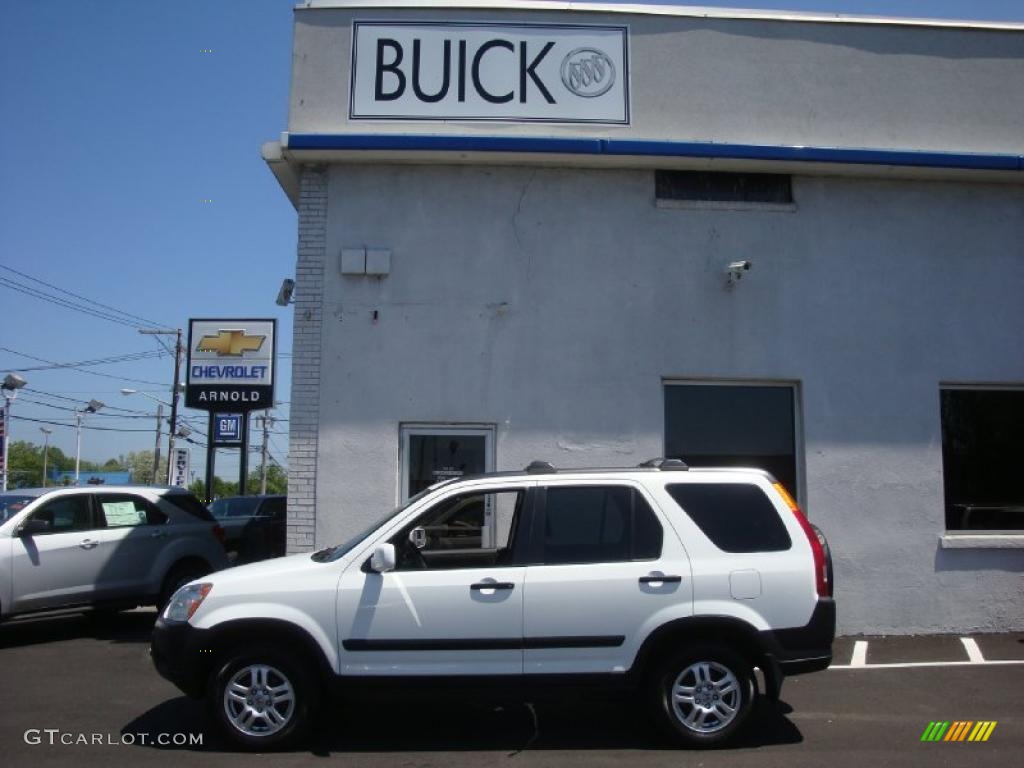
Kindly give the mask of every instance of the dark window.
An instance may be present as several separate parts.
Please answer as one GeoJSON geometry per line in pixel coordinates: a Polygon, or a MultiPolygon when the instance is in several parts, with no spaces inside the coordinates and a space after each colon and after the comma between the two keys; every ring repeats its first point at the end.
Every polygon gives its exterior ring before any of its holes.
{"type": "Polygon", "coordinates": [[[209,522],[215,522],[214,518],[206,507],[190,493],[169,493],[161,497],[163,500],[201,520],[209,522]]]}
{"type": "Polygon", "coordinates": [[[793,202],[791,182],[791,176],[782,174],[688,171],[671,171],[659,170],[655,172],[656,196],[658,200],[669,200],[789,204],[793,202]]]}
{"type": "Polygon", "coordinates": [[[283,520],[286,516],[286,497],[270,497],[265,500],[260,510],[260,515],[270,517],[276,520],[283,520]]]}
{"type": "Polygon", "coordinates": [[[948,530],[1024,530],[1024,455],[1024,390],[998,389],[956,389],[941,390],[941,422],[946,524],[948,530]]]}
{"type": "Polygon", "coordinates": [[[662,527],[647,502],[634,489],[623,486],[577,486],[573,487],[548,487],[546,494],[542,563],[550,564],[590,563],[656,559],[660,556],[662,543],[662,527]]]}
{"type": "Polygon", "coordinates": [[[728,466],[761,468],[771,473],[797,499],[795,436],[795,389],[789,386],[723,385],[672,385],[665,386],[665,457],[680,458],[692,467],[728,466]]]}
{"type": "Polygon", "coordinates": [[[132,495],[124,494],[101,494],[96,499],[106,527],[118,527],[148,525],[160,525],[166,523],[167,516],[146,500],[132,495]]]}
{"type": "Polygon", "coordinates": [[[751,484],[724,484],[688,483],[667,485],[667,490],[672,497],[715,546],[726,552],[741,553],[784,551],[791,548],[791,539],[774,506],[761,488],[751,484]]]}
{"type": "Polygon", "coordinates": [[[228,497],[215,500],[209,507],[210,512],[216,519],[226,519],[256,516],[260,507],[260,497],[228,497]]]}
{"type": "Polygon", "coordinates": [[[442,433],[437,435],[411,434],[409,438],[408,492],[411,496],[441,481],[486,472],[486,437],[481,435],[447,434],[442,433]]]}
{"type": "Polygon", "coordinates": [[[0,524],[1,524],[12,518],[24,509],[30,503],[37,497],[11,494],[0,495],[0,524]]]}
{"type": "Polygon", "coordinates": [[[89,497],[83,494],[59,497],[48,503],[40,509],[32,513],[31,518],[49,522],[51,532],[56,533],[86,530],[96,527],[93,522],[89,497]]]}

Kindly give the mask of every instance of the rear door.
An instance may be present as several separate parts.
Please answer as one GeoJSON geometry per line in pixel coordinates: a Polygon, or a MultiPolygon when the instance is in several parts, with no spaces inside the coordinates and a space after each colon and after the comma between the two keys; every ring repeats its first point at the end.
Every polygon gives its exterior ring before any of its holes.
{"type": "Polygon", "coordinates": [[[169,541],[174,528],[167,525],[167,516],[148,500],[134,494],[120,493],[102,493],[95,496],[96,509],[105,527],[100,532],[100,552],[103,563],[97,583],[97,595],[101,600],[141,595],[147,591],[148,575],[163,549],[169,541]]]}
{"type": "Polygon", "coordinates": [[[47,501],[30,515],[29,519],[47,521],[50,527],[48,532],[16,537],[12,541],[12,560],[13,608],[15,612],[55,608],[92,601],[103,563],[100,547],[100,528],[94,516],[90,496],[85,493],[70,493],[60,495],[47,501]]]}
{"type": "Polygon", "coordinates": [[[603,673],[626,672],[645,636],[659,623],[692,614],[692,583],[688,557],[652,499],[639,484],[628,482],[561,483],[553,481],[538,490],[529,566],[526,570],[524,618],[525,673],[603,673]]]}

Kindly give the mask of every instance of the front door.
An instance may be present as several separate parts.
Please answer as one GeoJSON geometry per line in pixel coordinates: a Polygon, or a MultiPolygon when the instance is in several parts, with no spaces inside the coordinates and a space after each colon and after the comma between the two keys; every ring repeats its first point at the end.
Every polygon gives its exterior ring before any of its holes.
{"type": "Polygon", "coordinates": [[[494,426],[409,425],[403,425],[401,429],[400,457],[401,461],[401,503],[432,485],[445,480],[494,471],[494,426]]]}
{"type": "Polygon", "coordinates": [[[15,612],[54,608],[89,602],[94,599],[96,587],[104,562],[101,546],[101,524],[95,519],[89,494],[63,494],[46,502],[32,513],[29,519],[46,521],[48,531],[17,537],[12,542],[12,557],[13,607],[15,612]]]}
{"type": "Polygon", "coordinates": [[[397,568],[384,574],[369,571],[364,557],[350,565],[342,576],[338,600],[339,631],[343,675],[478,675],[522,673],[524,567],[520,564],[523,541],[522,525],[528,502],[528,489],[491,487],[448,493],[386,540],[396,547],[397,568]]]}

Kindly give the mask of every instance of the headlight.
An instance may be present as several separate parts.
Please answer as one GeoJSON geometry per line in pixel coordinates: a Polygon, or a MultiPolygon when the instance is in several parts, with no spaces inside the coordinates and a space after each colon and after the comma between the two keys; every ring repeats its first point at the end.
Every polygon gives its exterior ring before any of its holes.
{"type": "Polygon", "coordinates": [[[181,588],[174,594],[163,612],[163,618],[169,622],[186,622],[192,617],[212,588],[212,583],[189,584],[181,588]]]}

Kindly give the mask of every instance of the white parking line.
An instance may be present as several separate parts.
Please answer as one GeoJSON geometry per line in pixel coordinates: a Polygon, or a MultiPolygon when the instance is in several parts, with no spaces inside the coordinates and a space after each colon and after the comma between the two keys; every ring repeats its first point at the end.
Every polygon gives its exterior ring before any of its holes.
{"type": "Polygon", "coordinates": [[[985,661],[984,657],[977,643],[973,638],[967,637],[961,637],[960,639],[966,651],[968,658],[971,663],[984,663],[985,661]]]}
{"type": "Polygon", "coordinates": [[[890,663],[850,665],[831,665],[829,669],[841,670],[852,669],[886,669],[928,667],[985,666],[1012,665],[1024,665],[1024,659],[1020,660],[995,660],[978,662],[968,661],[945,661],[923,662],[890,663]]]}
{"type": "Polygon", "coordinates": [[[868,647],[868,642],[866,641],[859,640],[854,642],[851,659],[849,666],[852,667],[862,667],[866,666],[866,659],[868,647]]]}

